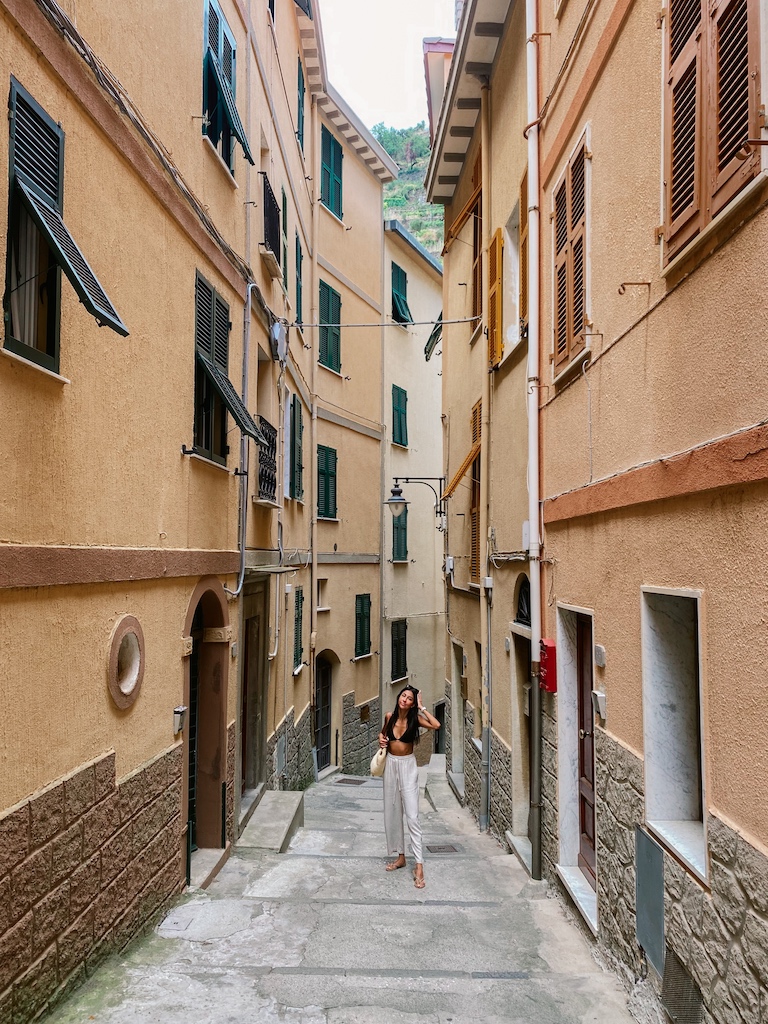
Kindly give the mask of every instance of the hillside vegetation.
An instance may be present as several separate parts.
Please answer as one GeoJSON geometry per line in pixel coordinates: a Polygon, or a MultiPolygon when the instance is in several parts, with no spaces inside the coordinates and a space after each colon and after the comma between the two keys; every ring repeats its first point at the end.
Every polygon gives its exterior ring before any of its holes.
{"type": "Polygon", "coordinates": [[[431,254],[439,258],[443,245],[443,210],[441,206],[434,206],[427,203],[424,187],[424,180],[430,154],[429,133],[424,121],[411,128],[398,129],[387,127],[382,122],[372,127],[372,134],[398,165],[400,172],[398,180],[384,186],[384,207],[385,219],[398,219],[431,254]]]}

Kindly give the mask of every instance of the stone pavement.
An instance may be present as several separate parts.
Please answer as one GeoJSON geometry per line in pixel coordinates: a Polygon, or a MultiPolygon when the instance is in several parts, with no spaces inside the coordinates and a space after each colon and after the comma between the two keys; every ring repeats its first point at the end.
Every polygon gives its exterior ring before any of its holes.
{"type": "Polygon", "coordinates": [[[238,848],[209,888],[185,895],[154,932],[111,960],[47,1020],[50,1024],[419,1024],[633,1024],[619,981],[593,961],[588,941],[566,918],[558,899],[548,897],[546,884],[532,882],[518,862],[487,835],[479,834],[472,818],[454,799],[442,775],[431,775],[421,802],[427,888],[415,890],[410,869],[385,873],[381,781],[335,775],[305,793],[305,823],[283,855],[238,848]]]}

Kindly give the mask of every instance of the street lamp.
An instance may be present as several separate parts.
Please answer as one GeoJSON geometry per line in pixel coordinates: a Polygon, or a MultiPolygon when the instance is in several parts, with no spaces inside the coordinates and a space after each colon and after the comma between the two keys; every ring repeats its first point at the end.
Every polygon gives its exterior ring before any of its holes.
{"type": "Polygon", "coordinates": [[[445,505],[446,500],[443,496],[445,477],[410,477],[400,478],[394,477],[390,498],[383,503],[389,507],[394,518],[400,517],[409,503],[403,498],[400,481],[406,484],[415,483],[420,483],[428,486],[435,496],[435,513],[438,518],[437,529],[441,530],[445,529],[444,519],[446,510],[445,505]],[[433,487],[433,482],[437,482],[439,486],[439,492],[433,487]]]}

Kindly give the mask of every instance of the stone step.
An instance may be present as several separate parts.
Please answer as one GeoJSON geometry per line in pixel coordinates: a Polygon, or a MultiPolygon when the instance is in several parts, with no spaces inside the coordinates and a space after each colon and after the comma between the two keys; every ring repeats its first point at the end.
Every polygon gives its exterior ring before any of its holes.
{"type": "Polygon", "coordinates": [[[304,796],[303,792],[269,790],[264,794],[237,843],[238,848],[259,850],[282,853],[286,850],[294,834],[304,823],[304,796]]]}

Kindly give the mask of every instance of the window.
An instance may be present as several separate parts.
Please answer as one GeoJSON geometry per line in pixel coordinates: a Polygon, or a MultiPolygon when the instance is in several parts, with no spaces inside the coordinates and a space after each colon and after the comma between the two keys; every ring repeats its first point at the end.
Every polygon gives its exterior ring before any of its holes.
{"type": "Polygon", "coordinates": [[[758,6],[756,0],[671,0],[666,45],[665,129],[665,216],[666,256],[668,260],[693,238],[737,193],[760,169],[759,151],[743,157],[742,145],[747,138],[758,138],[760,101],[759,85],[760,63],[758,27],[758,6]]]}
{"type": "Polygon", "coordinates": [[[407,619],[391,621],[391,678],[393,682],[404,679],[407,675],[407,619]]]}
{"type": "Polygon", "coordinates": [[[259,444],[258,455],[258,500],[275,504],[277,500],[277,429],[261,415],[258,418],[258,426],[266,442],[259,444]]]}
{"type": "Polygon", "coordinates": [[[333,519],[337,518],[337,453],[335,449],[318,444],[317,454],[318,460],[318,518],[333,519]]]}
{"type": "Polygon", "coordinates": [[[330,610],[328,593],[328,578],[317,578],[317,610],[318,612],[330,610]]]}
{"type": "Polygon", "coordinates": [[[302,587],[296,587],[295,592],[294,617],[294,670],[299,669],[303,663],[303,643],[302,639],[303,627],[303,606],[304,600],[302,587]]]}
{"type": "Polygon", "coordinates": [[[407,447],[408,443],[407,416],[407,392],[403,389],[396,385],[392,385],[392,389],[393,443],[407,447]]]}
{"type": "Polygon", "coordinates": [[[340,144],[324,125],[322,129],[321,154],[322,163],[321,174],[321,202],[340,219],[342,219],[342,172],[343,152],[340,144]]]}
{"type": "Polygon", "coordinates": [[[586,147],[583,141],[568,164],[562,180],[554,194],[555,303],[555,372],[565,367],[585,348],[586,268],[586,183],[585,179],[586,147]]]}
{"type": "Polygon", "coordinates": [[[406,506],[400,515],[393,518],[393,541],[392,558],[393,562],[407,562],[408,558],[407,541],[407,514],[408,510],[406,506]]]}
{"type": "Polygon", "coordinates": [[[356,595],[355,624],[355,657],[359,658],[370,654],[371,650],[370,629],[370,617],[371,601],[370,594],[356,595]]]}
{"type": "Polygon", "coordinates": [[[282,193],[282,220],[281,224],[282,230],[282,281],[284,290],[287,295],[288,289],[288,254],[287,201],[285,190],[283,188],[282,193]]]}
{"type": "Polygon", "coordinates": [[[320,280],[319,293],[319,362],[324,366],[337,372],[341,370],[340,347],[341,295],[324,282],[320,280]]]}
{"type": "Polygon", "coordinates": [[[303,409],[299,396],[295,394],[291,396],[290,445],[290,474],[289,497],[300,501],[303,497],[303,409]]]}
{"type": "Polygon", "coordinates": [[[254,164],[247,137],[235,103],[236,83],[236,49],[233,35],[217,3],[213,0],[207,0],[205,24],[205,54],[203,64],[203,134],[207,136],[234,174],[234,143],[239,140],[247,161],[254,164]]]}
{"type": "Polygon", "coordinates": [[[302,62],[299,57],[298,63],[297,102],[297,129],[296,134],[302,153],[304,150],[305,116],[305,80],[302,62]]]}
{"type": "Polygon", "coordinates": [[[646,818],[650,828],[703,878],[706,874],[706,850],[703,815],[704,799],[703,792],[699,623],[699,594],[644,591],[642,607],[643,661],[643,684],[646,818]]]}
{"type": "Polygon", "coordinates": [[[86,308],[98,322],[125,336],[129,333],[62,220],[64,171],[63,162],[64,133],[21,86],[12,77],[9,101],[10,126],[10,151],[9,221],[4,306],[6,322],[5,348],[58,373],[61,276],[62,269],[86,308]]]}
{"type": "Polygon", "coordinates": [[[395,322],[404,324],[413,322],[413,318],[409,309],[407,301],[407,275],[403,269],[393,262],[392,265],[392,316],[395,322]]]}
{"type": "Polygon", "coordinates": [[[274,22],[275,12],[275,0],[268,0],[268,8],[271,16],[274,22]]]}
{"type": "Polygon", "coordinates": [[[228,342],[231,325],[229,318],[229,305],[198,272],[195,287],[195,336],[196,354],[195,389],[194,452],[225,465],[228,452],[226,416],[229,411],[242,431],[255,439],[259,444],[268,445],[270,440],[263,435],[230,382],[227,374],[228,362],[228,342]]]}
{"type": "Polygon", "coordinates": [[[303,253],[298,232],[297,230],[295,241],[296,269],[296,324],[301,325],[303,320],[302,307],[302,295],[303,291],[302,278],[302,273],[303,253]]]}

